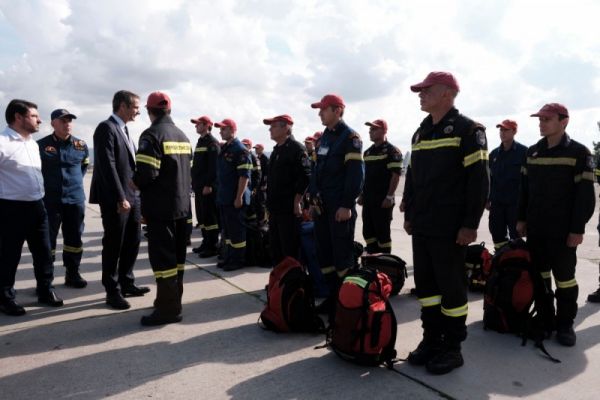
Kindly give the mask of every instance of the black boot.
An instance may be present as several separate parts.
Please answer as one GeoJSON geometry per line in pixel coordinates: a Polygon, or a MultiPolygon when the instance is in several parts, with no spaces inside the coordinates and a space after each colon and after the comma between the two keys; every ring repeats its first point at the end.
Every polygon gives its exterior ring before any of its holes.
{"type": "Polygon", "coordinates": [[[65,276],[65,286],[76,288],[84,288],[87,286],[87,282],[80,274],[78,268],[67,268],[65,276]]]}
{"type": "Polygon", "coordinates": [[[443,350],[426,363],[426,368],[428,372],[437,375],[445,374],[450,372],[454,369],[462,366],[464,362],[459,346],[444,346],[443,350]]]}
{"type": "Polygon", "coordinates": [[[157,296],[154,303],[155,307],[154,311],[149,315],[142,317],[140,322],[144,326],[155,326],[180,322],[182,319],[181,314],[181,309],[179,297],[179,289],[177,276],[170,278],[161,278],[157,279],[157,296]]]}
{"type": "Polygon", "coordinates": [[[576,335],[572,324],[570,325],[559,325],[557,328],[556,338],[559,343],[560,344],[567,347],[571,347],[575,346],[576,342],[576,335]]]}
{"type": "Polygon", "coordinates": [[[406,360],[412,365],[417,366],[422,366],[427,364],[431,360],[442,352],[443,348],[441,339],[426,339],[424,338],[419,344],[416,349],[410,352],[406,360]]]}

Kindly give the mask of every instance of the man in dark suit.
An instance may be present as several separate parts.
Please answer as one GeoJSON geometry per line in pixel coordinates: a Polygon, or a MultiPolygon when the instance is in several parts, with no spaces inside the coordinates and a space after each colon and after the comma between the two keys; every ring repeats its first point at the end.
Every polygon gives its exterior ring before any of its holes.
{"type": "Polygon", "coordinates": [[[139,250],[141,232],[140,227],[140,203],[139,194],[131,183],[135,169],[135,148],[125,125],[139,115],[139,96],[131,92],[123,90],[114,94],[113,101],[113,114],[106,120],[100,123],[94,132],[94,166],[90,194],[90,203],[100,205],[104,233],[102,241],[102,282],[107,293],[106,304],[115,309],[129,309],[130,305],[124,297],[131,296],[142,296],[151,290],[147,287],[137,287],[134,283],[133,269],[139,250]]]}

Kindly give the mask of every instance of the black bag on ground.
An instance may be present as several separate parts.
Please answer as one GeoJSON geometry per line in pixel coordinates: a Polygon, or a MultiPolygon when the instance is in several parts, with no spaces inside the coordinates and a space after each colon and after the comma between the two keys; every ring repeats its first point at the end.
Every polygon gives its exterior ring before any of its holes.
{"type": "Polygon", "coordinates": [[[472,291],[484,291],[486,280],[490,273],[491,268],[492,256],[485,246],[485,242],[481,242],[480,244],[468,245],[465,260],[465,266],[469,289],[472,291]]]}
{"type": "Polygon", "coordinates": [[[265,225],[250,221],[246,221],[244,225],[246,229],[246,245],[245,262],[247,266],[272,267],[272,262],[270,252],[268,227],[265,225]]]}
{"type": "Polygon", "coordinates": [[[391,295],[397,295],[403,287],[406,279],[408,275],[406,267],[407,263],[399,257],[391,254],[366,254],[361,257],[361,264],[363,268],[372,269],[385,273],[389,278],[392,284],[392,288],[391,295]]]}
{"type": "Polygon", "coordinates": [[[291,257],[287,257],[271,271],[266,289],[267,295],[267,303],[259,318],[266,329],[278,332],[325,332],[324,322],[316,314],[312,280],[307,274],[305,269],[298,261],[291,257]]]}

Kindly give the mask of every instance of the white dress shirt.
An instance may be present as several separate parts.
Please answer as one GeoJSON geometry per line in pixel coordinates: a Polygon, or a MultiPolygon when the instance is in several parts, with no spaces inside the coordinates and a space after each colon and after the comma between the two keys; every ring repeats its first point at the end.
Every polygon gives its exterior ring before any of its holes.
{"type": "Polygon", "coordinates": [[[24,201],[35,201],[44,198],[44,189],[43,176],[41,170],[41,161],[39,149],[37,142],[30,135],[25,139],[18,133],[9,127],[7,127],[0,135],[0,199],[24,201]]]}

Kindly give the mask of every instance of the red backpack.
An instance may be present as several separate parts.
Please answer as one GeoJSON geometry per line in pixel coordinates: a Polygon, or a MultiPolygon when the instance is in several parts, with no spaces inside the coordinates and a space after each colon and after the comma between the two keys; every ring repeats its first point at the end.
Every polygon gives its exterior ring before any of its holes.
{"type": "Polygon", "coordinates": [[[318,316],[315,309],[315,305],[312,280],[307,274],[305,269],[298,261],[291,257],[287,257],[271,271],[268,284],[266,288],[267,296],[267,303],[259,318],[266,329],[278,332],[325,332],[324,323],[318,316]]]}
{"type": "Polygon", "coordinates": [[[465,263],[467,278],[470,291],[483,291],[485,287],[485,283],[491,272],[492,256],[485,246],[485,242],[480,242],[482,243],[468,246],[466,254],[465,263]]]}
{"type": "Polygon", "coordinates": [[[388,277],[383,273],[368,269],[360,269],[352,272],[346,276],[339,291],[333,322],[330,327],[328,342],[334,352],[344,359],[363,365],[378,365],[384,363],[391,368],[396,356],[395,345],[397,330],[396,317],[388,299],[392,291],[392,284],[388,277]]]}

